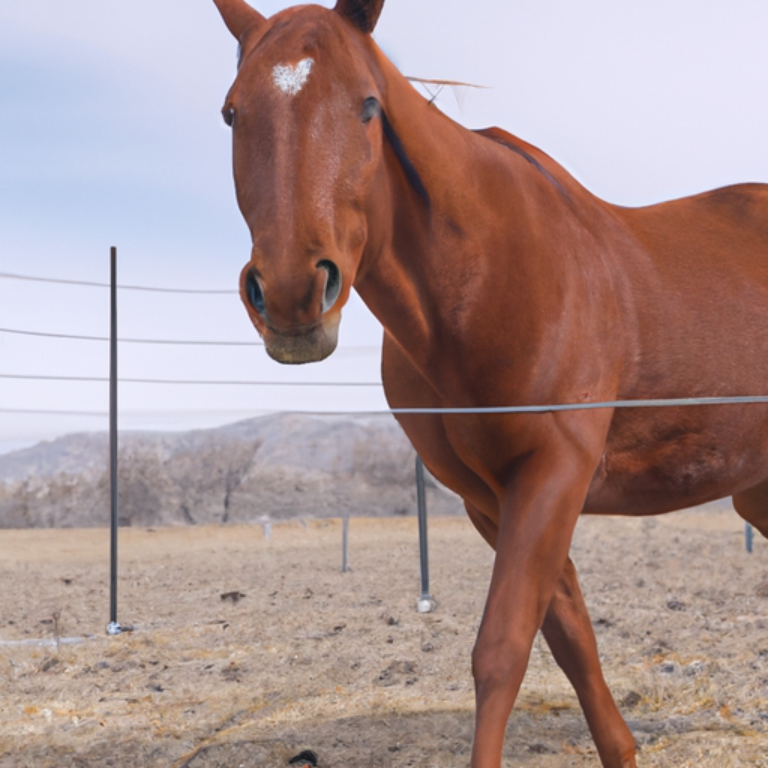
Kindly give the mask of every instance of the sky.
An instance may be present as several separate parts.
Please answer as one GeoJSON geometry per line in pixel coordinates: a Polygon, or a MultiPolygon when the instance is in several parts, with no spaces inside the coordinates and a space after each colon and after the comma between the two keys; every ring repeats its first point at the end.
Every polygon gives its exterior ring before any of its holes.
{"type": "MultiPolygon", "coordinates": [[[[100,0],[2,0],[0,7],[0,273],[101,283],[109,279],[109,246],[117,246],[120,284],[233,292],[249,251],[248,233],[236,207],[231,176],[230,135],[218,112],[235,72],[236,46],[210,0],[133,0],[119,3],[100,0]]],[[[646,0],[642,2],[539,0],[535,3],[486,0],[387,0],[374,37],[405,75],[471,82],[484,89],[442,89],[436,104],[468,128],[498,125],[547,151],[598,196],[621,205],[644,205],[741,181],[768,181],[768,4],[761,0],[646,0]]],[[[378,382],[381,329],[355,295],[343,314],[340,350],[322,364],[296,367],[279,366],[258,346],[193,346],[121,343],[119,369],[122,378],[279,382],[271,386],[120,384],[120,428],[182,429],[215,425],[274,410],[374,410],[386,407],[378,382]],[[373,386],[310,387],[309,382],[349,382],[373,386]]],[[[105,337],[110,327],[106,289],[0,277],[0,374],[0,453],[69,432],[106,429],[107,384],[2,378],[6,376],[107,377],[108,349],[104,342],[30,336],[28,332],[105,337]]],[[[119,336],[134,339],[257,342],[257,337],[236,294],[175,294],[119,291],[119,336]]],[[[267,16],[290,4],[264,0],[254,5],[267,16]]]]}

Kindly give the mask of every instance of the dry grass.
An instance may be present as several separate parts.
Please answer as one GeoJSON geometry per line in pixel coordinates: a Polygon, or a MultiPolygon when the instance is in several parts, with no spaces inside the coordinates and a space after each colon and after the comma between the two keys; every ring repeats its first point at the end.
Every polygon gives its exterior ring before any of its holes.
{"type": "MultiPolygon", "coordinates": [[[[355,766],[464,768],[468,763],[473,699],[469,660],[493,557],[464,520],[442,519],[431,523],[432,586],[440,608],[432,615],[417,615],[418,571],[415,520],[352,520],[350,535],[351,574],[340,574],[341,526],[337,522],[275,525],[268,540],[260,527],[183,528],[121,532],[120,621],[136,624],[136,631],[109,639],[104,633],[108,603],[107,534],[103,531],[5,531],[0,544],[0,641],[60,637],[59,646],[1,646],[0,767],[101,765],[192,768],[278,766],[302,748],[316,749],[325,768],[355,766]],[[66,636],[94,635],[88,642],[68,645],[66,636]],[[236,601],[219,597],[232,591],[246,596],[236,601]]],[[[733,515],[709,510],[647,521],[586,519],[580,524],[573,550],[598,634],[606,675],[641,746],[641,767],[768,768],[768,601],[758,587],[768,576],[768,543],[758,540],[753,556],[744,555],[741,523],[733,515]]],[[[596,766],[598,761],[572,691],[539,638],[509,732],[506,766],[596,766]]]]}

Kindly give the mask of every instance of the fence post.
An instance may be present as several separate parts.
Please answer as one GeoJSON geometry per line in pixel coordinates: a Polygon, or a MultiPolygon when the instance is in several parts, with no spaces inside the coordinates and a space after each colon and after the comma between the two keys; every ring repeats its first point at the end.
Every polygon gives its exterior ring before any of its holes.
{"type": "Polygon", "coordinates": [[[111,247],[110,252],[110,397],[109,420],[110,444],[110,497],[111,505],[110,566],[110,621],[106,629],[108,635],[116,635],[122,633],[122,628],[117,621],[117,566],[118,544],[118,485],[117,388],[117,291],[116,287],[117,251],[115,247],[111,247]]]}
{"type": "Polygon", "coordinates": [[[427,528],[427,515],[424,468],[421,458],[417,454],[415,465],[417,500],[420,558],[421,574],[421,595],[417,603],[417,612],[422,613],[429,613],[435,610],[436,602],[430,594],[429,585],[428,543],[427,528]]]}
{"type": "Polygon", "coordinates": [[[753,527],[749,523],[745,523],[745,544],[747,553],[753,553],[753,527]]]}
{"type": "Polygon", "coordinates": [[[348,554],[349,538],[349,516],[344,516],[342,523],[342,573],[346,573],[350,571],[348,554]]]}

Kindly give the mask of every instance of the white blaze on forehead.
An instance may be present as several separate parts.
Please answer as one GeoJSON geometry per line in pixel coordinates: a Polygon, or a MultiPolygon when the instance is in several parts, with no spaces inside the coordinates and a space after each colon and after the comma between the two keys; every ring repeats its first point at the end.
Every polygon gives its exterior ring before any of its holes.
{"type": "Polygon", "coordinates": [[[297,94],[301,91],[307,80],[314,64],[313,58],[306,58],[293,65],[276,65],[273,70],[273,80],[276,86],[283,92],[293,96],[297,94]]]}

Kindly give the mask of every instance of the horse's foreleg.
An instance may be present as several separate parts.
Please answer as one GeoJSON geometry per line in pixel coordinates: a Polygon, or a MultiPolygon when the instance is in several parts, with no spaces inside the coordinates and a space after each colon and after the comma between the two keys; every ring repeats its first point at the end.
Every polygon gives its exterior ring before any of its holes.
{"type": "Polygon", "coordinates": [[[576,572],[569,558],[559,580],[542,626],[542,631],[557,663],[561,667],[576,691],[601,759],[604,768],[636,768],[634,739],[618,710],[603,677],[595,637],[585,603],[580,590],[576,572]]]}
{"type": "Polygon", "coordinates": [[[500,768],[505,728],[526,669],[533,640],[542,623],[567,559],[571,538],[594,468],[585,458],[559,452],[533,453],[517,471],[507,487],[502,503],[496,546],[497,552],[485,611],[473,654],[473,671],[476,687],[476,725],[471,768],[500,768]]]}

